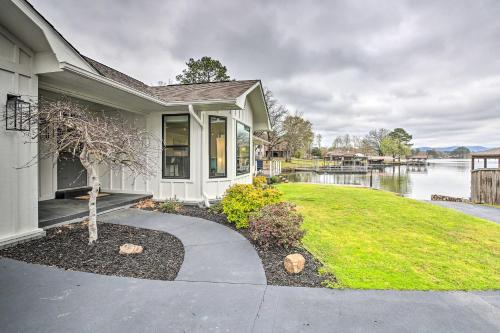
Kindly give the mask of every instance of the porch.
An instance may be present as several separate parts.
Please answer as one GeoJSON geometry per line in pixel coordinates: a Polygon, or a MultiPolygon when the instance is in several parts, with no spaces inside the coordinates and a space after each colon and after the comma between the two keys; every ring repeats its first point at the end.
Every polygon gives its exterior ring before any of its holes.
{"type": "MultiPolygon", "coordinates": [[[[73,198],[69,198],[65,199],[55,199],[40,201],[38,203],[39,228],[41,228],[75,219],[84,217],[89,214],[88,205],[88,200],[73,198]]],[[[151,195],[139,194],[117,193],[109,193],[109,195],[103,196],[97,198],[97,209],[98,213],[120,207],[132,204],[144,199],[152,197],[151,195]]]]}

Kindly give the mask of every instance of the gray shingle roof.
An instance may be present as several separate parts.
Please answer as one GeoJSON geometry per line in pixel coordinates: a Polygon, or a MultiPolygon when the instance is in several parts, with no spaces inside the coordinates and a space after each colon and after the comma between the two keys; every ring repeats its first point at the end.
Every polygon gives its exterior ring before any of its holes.
{"type": "Polygon", "coordinates": [[[166,102],[190,102],[220,100],[228,100],[235,99],[240,96],[260,80],[251,80],[231,81],[191,84],[184,84],[161,86],[149,86],[138,80],[88,57],[84,56],[84,59],[99,72],[102,76],[135,89],[166,102]]]}
{"type": "Polygon", "coordinates": [[[222,100],[235,99],[240,96],[260,80],[242,80],[240,81],[229,81],[192,84],[186,84],[162,86],[150,87],[150,90],[159,98],[168,102],[184,102],[193,101],[216,100],[222,100]]]}
{"type": "Polygon", "coordinates": [[[148,94],[153,95],[149,90],[149,86],[142,82],[123,73],[101,63],[85,56],[84,55],[84,59],[93,67],[103,76],[119,83],[121,83],[127,86],[148,94]]]}

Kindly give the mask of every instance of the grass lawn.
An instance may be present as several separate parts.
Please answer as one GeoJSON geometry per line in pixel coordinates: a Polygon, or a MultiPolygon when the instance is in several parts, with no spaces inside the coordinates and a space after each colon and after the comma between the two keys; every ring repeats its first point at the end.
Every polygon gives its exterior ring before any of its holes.
{"type": "Polygon", "coordinates": [[[446,290],[475,290],[500,289],[500,225],[430,204],[400,197],[388,192],[357,188],[307,184],[281,184],[277,187],[283,191],[287,200],[295,203],[305,219],[303,226],[307,232],[303,240],[304,246],[324,264],[324,269],[334,274],[339,281],[331,287],[342,288],[381,289],[446,290]]]}

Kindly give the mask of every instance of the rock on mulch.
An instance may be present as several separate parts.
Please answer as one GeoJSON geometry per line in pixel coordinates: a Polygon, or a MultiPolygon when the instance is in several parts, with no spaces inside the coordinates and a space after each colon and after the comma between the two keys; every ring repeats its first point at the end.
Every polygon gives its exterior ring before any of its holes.
{"type": "Polygon", "coordinates": [[[59,227],[48,229],[46,237],[17,245],[13,247],[0,250],[0,256],[6,257],[31,263],[53,266],[69,270],[95,273],[99,274],[157,280],[174,280],[180,268],[184,258],[184,248],[179,239],[167,233],[158,231],[106,223],[98,223],[98,234],[99,238],[94,245],[88,245],[88,228],[85,222],[75,224],[71,224],[59,227]],[[125,255],[119,254],[120,246],[126,243],[130,243],[145,247],[142,254],[125,255]]]}
{"type": "Polygon", "coordinates": [[[270,285],[306,287],[323,287],[326,282],[334,282],[335,278],[331,275],[322,275],[317,271],[322,265],[308,251],[303,248],[295,248],[286,250],[280,247],[264,248],[255,243],[250,237],[247,229],[236,229],[234,224],[229,223],[225,215],[217,213],[209,209],[196,206],[183,205],[178,214],[202,218],[222,224],[240,233],[252,243],[261,259],[269,286],[270,285]],[[301,273],[293,275],[288,274],[285,269],[283,262],[286,256],[292,253],[299,253],[303,255],[306,260],[305,268],[301,273]]]}

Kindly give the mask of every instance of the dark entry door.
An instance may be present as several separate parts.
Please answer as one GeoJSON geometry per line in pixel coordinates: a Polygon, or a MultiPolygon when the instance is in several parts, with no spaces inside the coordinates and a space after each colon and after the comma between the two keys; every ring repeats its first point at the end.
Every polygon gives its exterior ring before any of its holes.
{"type": "Polygon", "coordinates": [[[73,156],[69,153],[61,153],[58,160],[57,167],[57,188],[60,189],[74,188],[83,187],[87,186],[87,173],[85,169],[81,163],[79,158],[73,156]]]}

